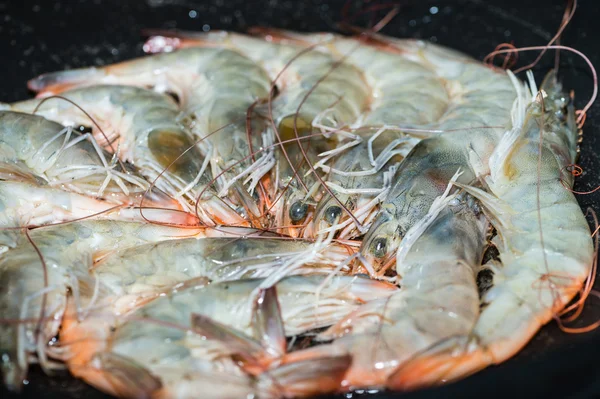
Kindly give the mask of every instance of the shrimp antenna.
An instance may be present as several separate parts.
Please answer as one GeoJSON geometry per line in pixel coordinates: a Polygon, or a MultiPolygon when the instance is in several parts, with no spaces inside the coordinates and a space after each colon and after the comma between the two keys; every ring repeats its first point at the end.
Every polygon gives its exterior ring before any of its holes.
{"type": "MultiPolygon", "coordinates": [[[[258,104],[262,102],[261,99],[258,99],[252,103],[248,108],[246,114],[246,133],[248,142],[249,150],[252,156],[251,158],[253,163],[256,163],[256,160],[252,142],[252,117],[255,108],[258,104]]],[[[263,197],[263,201],[265,201],[264,198],[266,198],[266,191],[263,184],[262,179],[258,183],[263,197]]],[[[260,217],[264,216],[264,212],[262,216],[260,217]]]]}
{"type": "Polygon", "coordinates": [[[387,3],[371,5],[360,10],[351,16],[349,16],[349,12],[351,1],[347,0],[344,5],[341,12],[342,16],[342,21],[336,25],[339,30],[347,30],[362,35],[368,35],[376,33],[382,30],[400,11],[400,5],[393,3],[387,3]],[[387,9],[392,8],[385,16],[376,23],[374,23],[375,14],[373,14],[371,22],[372,27],[367,29],[352,25],[349,21],[355,20],[360,16],[369,13],[374,13],[378,11],[387,9]]]}
{"type": "Polygon", "coordinates": [[[580,56],[584,60],[591,70],[593,77],[593,92],[589,100],[583,109],[579,111],[579,115],[577,119],[577,123],[582,122],[585,118],[586,113],[591,107],[597,97],[598,91],[598,79],[596,70],[589,58],[580,51],[571,47],[560,45],[551,45],[549,46],[536,46],[524,47],[507,50],[497,50],[491,53],[491,55],[508,53],[510,52],[531,51],[535,51],[551,49],[564,50],[572,52],[580,56]]]}
{"type": "MultiPolygon", "coordinates": [[[[232,169],[236,166],[247,160],[251,158],[253,154],[249,154],[229,166],[221,171],[218,175],[214,176],[212,180],[201,190],[196,201],[196,215],[198,215],[198,211],[199,203],[201,197],[205,193],[209,186],[213,185],[219,177],[223,175],[232,169]]],[[[306,135],[286,140],[266,146],[254,152],[254,155],[271,149],[276,147],[287,143],[298,142],[302,140],[308,140],[316,136],[321,136],[321,133],[316,133],[314,134],[306,135]]]]}
{"type": "MultiPolygon", "coordinates": [[[[40,311],[39,317],[37,322],[34,334],[38,355],[42,352],[44,352],[39,350],[43,344],[41,337],[43,331],[42,326],[43,321],[45,317],[45,311],[47,300],[47,289],[49,284],[48,271],[47,264],[42,253],[31,237],[28,228],[24,228],[23,231],[27,239],[34,249],[40,260],[42,266],[43,274],[43,284],[44,284],[41,302],[40,311]]],[[[43,367],[45,362],[40,362],[43,367]]]]}
{"type": "MultiPolygon", "coordinates": [[[[268,211],[272,211],[271,210],[283,196],[293,181],[291,179],[286,185],[280,194],[276,197],[268,211]]],[[[301,139],[307,139],[315,137],[322,137],[322,133],[314,133],[309,135],[303,135],[301,139]]],[[[300,168],[307,160],[303,157],[296,165],[296,168],[300,168]]],[[[331,133],[335,133],[343,130],[343,128],[339,128],[332,131],[331,133]]],[[[309,148],[311,144],[310,140],[306,148],[309,148]]],[[[298,140],[292,139],[293,142],[298,140]]],[[[284,141],[280,143],[285,143],[284,141]]],[[[297,227],[299,226],[294,226],[297,227]]]]}
{"type": "Polygon", "coordinates": [[[0,231],[5,230],[22,230],[24,229],[31,230],[42,227],[51,227],[56,226],[63,225],[84,220],[90,219],[103,214],[109,213],[117,209],[126,207],[123,205],[117,205],[95,213],[90,215],[88,215],[78,218],[68,220],[49,224],[39,225],[16,226],[12,227],[0,227],[0,231]]]}
{"type": "MultiPolygon", "coordinates": [[[[560,44],[560,38],[563,32],[573,17],[577,7],[577,0],[568,0],[568,3],[564,13],[562,21],[557,32],[553,38],[547,43],[547,46],[550,46],[555,43],[560,44]]],[[[548,49],[543,49],[539,54],[535,60],[531,63],[525,66],[521,67],[514,71],[514,73],[518,73],[525,70],[530,69],[538,63],[548,49]]],[[[558,71],[560,49],[556,49],[555,64],[555,70],[558,71]]]]}

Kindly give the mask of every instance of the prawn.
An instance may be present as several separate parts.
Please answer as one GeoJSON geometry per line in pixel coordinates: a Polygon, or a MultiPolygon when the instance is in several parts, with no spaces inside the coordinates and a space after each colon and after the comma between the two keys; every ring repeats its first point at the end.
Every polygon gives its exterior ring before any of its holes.
{"type": "Polygon", "coordinates": [[[287,361],[346,354],[353,356],[353,363],[349,369],[340,388],[344,391],[368,387],[389,387],[388,377],[401,365],[410,360],[412,356],[438,342],[444,342],[448,337],[470,331],[477,321],[479,313],[479,298],[475,275],[483,254],[487,221],[478,206],[468,194],[449,195],[447,190],[442,196],[438,197],[424,218],[414,225],[397,252],[396,268],[401,289],[387,298],[371,301],[344,317],[333,326],[316,337],[320,341],[333,341],[329,343],[287,355],[287,361]]]}
{"type": "Polygon", "coordinates": [[[176,122],[180,113],[179,107],[168,95],[137,87],[114,85],[95,85],[71,90],[61,93],[62,98],[50,99],[35,99],[9,104],[12,110],[30,113],[35,113],[67,126],[84,126],[89,124],[89,116],[104,128],[100,131],[96,126],[92,126],[92,133],[97,142],[106,149],[117,147],[119,157],[124,161],[135,165],[148,181],[156,181],[155,186],[179,202],[186,211],[194,211],[193,203],[202,191],[206,192],[200,200],[200,214],[203,224],[215,224],[242,225],[247,223],[232,209],[232,205],[223,202],[212,187],[208,187],[211,180],[210,172],[207,168],[208,161],[195,144],[192,134],[176,122]],[[80,107],[88,111],[83,113],[80,107]]]}
{"type": "Polygon", "coordinates": [[[284,270],[293,264],[292,274],[330,273],[349,256],[348,249],[340,244],[329,246],[325,254],[311,253],[312,243],[300,240],[292,240],[266,236],[252,237],[245,234],[240,237],[207,237],[203,236],[151,243],[115,252],[96,263],[92,271],[93,276],[98,280],[107,300],[112,300],[115,313],[126,313],[131,307],[148,300],[152,300],[166,289],[191,279],[205,278],[213,282],[270,276],[279,270],[284,270]]]}
{"type": "MultiPolygon", "coordinates": [[[[269,76],[260,66],[237,52],[225,49],[209,48],[188,48],[169,53],[147,56],[100,68],[95,67],[45,74],[29,81],[29,87],[43,96],[59,93],[74,87],[103,83],[153,87],[155,91],[175,93],[183,110],[180,119],[199,139],[204,151],[210,159],[213,178],[220,185],[219,196],[231,194],[250,217],[261,215],[256,201],[239,180],[255,168],[269,162],[272,156],[268,153],[255,162],[250,161],[250,148],[267,147],[270,141],[263,142],[263,124],[260,118],[250,118],[251,131],[258,133],[251,135],[249,144],[246,129],[246,113],[255,102],[267,97],[270,86],[269,76]]],[[[168,140],[169,136],[165,134],[159,141],[168,140]]]]}
{"type": "Polygon", "coordinates": [[[531,75],[529,91],[522,92],[518,104],[513,111],[514,127],[506,132],[489,161],[489,173],[485,180],[490,192],[462,185],[465,189],[480,200],[492,224],[498,233],[494,240],[501,261],[483,265],[493,273],[492,287],[483,294],[481,300],[483,309],[473,329],[461,336],[452,337],[424,351],[390,377],[391,387],[399,389],[412,389],[420,386],[452,381],[508,359],[520,350],[538,330],[568,303],[581,288],[592,267],[594,251],[589,227],[573,193],[564,189],[563,184],[572,186],[574,177],[564,176],[565,167],[573,163],[577,152],[577,129],[573,104],[564,92],[553,71],[546,76],[539,92],[531,75]]]}
{"type": "MultiPolygon", "coordinates": [[[[355,123],[363,112],[368,109],[372,94],[360,70],[327,53],[291,43],[282,43],[272,36],[265,40],[246,35],[230,32],[215,32],[203,33],[185,32],[179,34],[178,47],[212,46],[223,47],[238,51],[264,67],[272,75],[273,87],[277,89],[277,96],[255,110],[272,121],[274,133],[281,146],[280,150],[275,153],[275,163],[269,180],[273,182],[270,197],[271,205],[269,209],[275,220],[275,226],[285,226],[281,229],[294,236],[301,234],[297,226],[307,220],[320,177],[315,176],[311,169],[317,158],[317,151],[332,145],[327,137],[344,126],[355,123]],[[323,133],[308,140],[306,145],[288,142],[292,139],[310,135],[314,130],[323,133]]],[[[156,35],[147,41],[145,48],[154,52],[166,49],[158,42],[165,39],[156,35]]],[[[255,182],[265,175],[264,171],[255,175],[255,182]]]]}
{"type": "MultiPolygon", "coordinates": [[[[0,330],[1,366],[6,386],[13,390],[18,390],[27,372],[30,354],[35,353],[45,370],[49,368],[45,354],[45,346],[49,339],[55,336],[66,306],[67,288],[71,290],[77,304],[78,314],[82,314],[84,305],[80,300],[80,292],[97,292],[98,283],[89,272],[95,258],[105,253],[146,243],[176,238],[183,238],[205,233],[203,229],[190,229],[161,226],[144,223],[102,220],[67,223],[63,225],[37,228],[26,234],[16,235],[14,247],[0,255],[0,296],[2,303],[0,314],[0,330]]],[[[11,229],[13,236],[19,232],[11,229]]]]}
{"type": "Polygon", "coordinates": [[[307,395],[335,390],[348,365],[348,356],[312,360],[279,366],[271,358],[285,353],[285,335],[292,335],[323,325],[331,324],[336,316],[364,301],[388,295],[393,291],[393,286],[368,279],[349,277],[336,277],[315,302],[315,289],[323,281],[317,276],[292,276],[284,279],[266,291],[262,301],[254,303],[249,298],[261,282],[255,279],[233,281],[207,285],[203,282],[187,285],[140,308],[123,319],[115,319],[108,323],[104,315],[92,315],[80,323],[68,318],[61,331],[64,353],[72,373],[106,392],[122,396],[194,397],[197,393],[192,387],[214,377],[228,381],[226,391],[219,390],[215,397],[229,397],[241,389],[252,392],[258,389],[262,397],[280,397],[281,393],[260,391],[267,384],[255,386],[253,378],[287,378],[285,392],[302,381],[302,387],[294,395],[307,395]],[[330,377],[322,375],[329,363],[332,367],[330,377]],[[249,367],[251,362],[253,379],[246,373],[249,367]],[[296,370],[295,374],[283,374],[284,370],[296,370]],[[129,383],[133,383],[128,390],[122,391],[129,383]],[[238,366],[241,362],[244,373],[238,366]]]}
{"type": "Polygon", "coordinates": [[[475,101],[455,107],[437,123],[436,128],[449,129],[453,131],[426,138],[418,142],[406,156],[398,168],[397,174],[398,178],[391,188],[377,215],[364,238],[360,252],[371,270],[383,272],[393,261],[393,255],[407,231],[424,216],[436,197],[442,193],[453,175],[459,169],[463,172],[458,183],[473,184],[488,172],[487,162],[505,130],[511,127],[510,111],[515,101],[516,94],[523,90],[523,83],[519,81],[509,72],[491,72],[483,64],[458,62],[454,59],[442,58],[441,62],[450,64],[450,71],[458,69],[461,77],[456,80],[465,84],[471,79],[476,82],[493,82],[490,87],[477,85],[468,89],[462,96],[468,98],[473,97],[475,101]],[[473,119],[473,114],[480,114],[477,118],[473,119]],[[489,104],[483,101],[488,98],[489,104]]]}

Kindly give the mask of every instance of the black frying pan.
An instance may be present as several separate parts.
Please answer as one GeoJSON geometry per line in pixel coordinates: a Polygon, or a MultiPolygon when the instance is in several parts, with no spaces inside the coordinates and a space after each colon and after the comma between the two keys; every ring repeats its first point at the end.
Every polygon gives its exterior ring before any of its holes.
{"type": "MultiPolygon", "coordinates": [[[[249,27],[258,25],[304,31],[337,31],[345,1],[312,0],[308,1],[280,0],[263,1],[239,0],[147,0],[143,1],[107,0],[58,1],[32,0],[0,0],[0,101],[10,102],[31,97],[25,82],[40,73],[70,68],[111,63],[142,55],[142,30],[149,28],[175,28],[187,30],[220,29],[243,31],[249,27]]],[[[375,398],[449,398],[525,396],[570,397],[600,397],[600,331],[579,335],[565,334],[552,322],[541,330],[531,342],[513,359],[453,384],[438,388],[405,394],[394,393],[363,394],[375,398]]],[[[438,0],[434,1],[396,0],[401,6],[399,14],[382,32],[393,36],[422,38],[455,48],[481,59],[500,43],[510,41],[519,47],[545,44],[558,29],[567,0],[438,0]]],[[[595,66],[600,66],[600,53],[596,50],[600,29],[600,1],[580,0],[579,8],[562,38],[562,44],[574,47],[586,54],[595,66]]],[[[63,372],[50,379],[33,366],[22,396],[97,399],[105,395],[63,372]]],[[[598,151],[600,147],[596,132],[600,126],[600,103],[596,103],[587,114],[580,164],[586,173],[576,180],[575,190],[586,191],[595,188],[600,182],[598,151]]],[[[560,74],[566,88],[575,90],[577,107],[582,108],[592,92],[591,73],[582,60],[566,52],[561,55],[560,74]]],[[[582,317],[573,326],[583,326],[600,318],[600,302],[591,298],[582,317]]],[[[583,209],[590,207],[600,211],[600,193],[577,196],[583,209]]],[[[555,56],[550,52],[535,69],[538,82],[553,64],[555,56]]],[[[524,65],[535,58],[537,53],[519,55],[519,65],[524,65]]],[[[365,27],[372,18],[365,17],[355,22],[365,27]]],[[[372,0],[366,5],[390,2],[372,0]]],[[[13,396],[2,390],[2,397],[13,396]]]]}

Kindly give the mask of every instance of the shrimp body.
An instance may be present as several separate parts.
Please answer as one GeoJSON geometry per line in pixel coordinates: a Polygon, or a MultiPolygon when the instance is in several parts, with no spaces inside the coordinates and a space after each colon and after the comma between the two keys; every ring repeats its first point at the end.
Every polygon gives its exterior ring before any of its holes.
{"type": "Polygon", "coordinates": [[[60,95],[72,102],[61,99],[36,99],[10,104],[11,109],[22,112],[36,113],[67,126],[91,125],[91,121],[77,106],[82,108],[101,126],[102,131],[92,124],[92,132],[96,141],[106,149],[118,150],[118,154],[121,159],[136,166],[147,180],[155,183],[156,187],[179,201],[184,210],[194,211],[196,199],[200,202],[199,213],[205,224],[223,223],[240,225],[246,222],[220,199],[216,198],[216,191],[211,187],[207,187],[211,179],[211,175],[204,157],[190,132],[177,122],[180,114],[180,108],[169,96],[145,89],[131,86],[109,85],[94,85],[66,91],[60,95]],[[198,196],[204,189],[205,194],[200,200],[198,196]]]}
{"type": "MultiPolygon", "coordinates": [[[[258,217],[260,213],[254,200],[238,180],[252,170],[250,147],[260,148],[262,141],[260,133],[264,130],[259,119],[251,118],[252,143],[248,142],[246,127],[247,110],[256,102],[267,96],[270,86],[269,76],[259,65],[238,53],[227,49],[209,48],[191,48],[139,58],[100,68],[91,68],[46,74],[29,82],[30,87],[42,96],[59,93],[71,87],[103,83],[153,87],[157,91],[174,93],[179,99],[183,112],[181,120],[200,140],[211,161],[212,174],[219,179],[220,195],[231,193],[245,210],[258,217]]],[[[169,134],[157,138],[158,142],[169,141],[169,134]]]]}
{"type": "Polygon", "coordinates": [[[83,221],[52,227],[44,227],[30,231],[29,236],[39,251],[21,234],[14,247],[0,256],[0,296],[2,303],[0,316],[5,322],[0,325],[0,347],[2,351],[2,369],[6,386],[17,390],[26,376],[29,353],[36,353],[41,363],[45,366],[45,345],[56,333],[66,305],[67,288],[71,289],[77,301],[77,308],[80,313],[84,306],[79,299],[79,294],[94,292],[97,288],[97,283],[89,274],[93,259],[103,253],[169,238],[184,237],[200,233],[196,230],[156,226],[151,224],[111,221],[83,221]]]}
{"type": "Polygon", "coordinates": [[[390,374],[414,355],[434,344],[456,334],[466,333],[474,327],[479,313],[479,301],[477,285],[475,279],[476,269],[481,260],[487,222],[473,200],[463,197],[440,197],[423,220],[417,224],[398,252],[396,267],[402,289],[388,297],[370,302],[346,316],[319,336],[319,340],[334,340],[330,343],[290,354],[288,359],[350,354],[354,360],[344,380],[343,390],[367,387],[385,387],[390,374]]]}
{"type": "MultiPolygon", "coordinates": [[[[157,299],[126,316],[124,320],[114,319],[112,329],[107,326],[107,318],[102,315],[96,318],[92,315],[81,323],[74,321],[65,323],[60,333],[70,354],[66,355],[71,372],[105,391],[119,395],[118,385],[113,379],[121,373],[128,374],[134,365],[140,365],[159,380],[162,391],[152,395],[172,397],[192,397],[197,394],[188,391],[184,387],[194,381],[190,376],[196,376],[200,382],[213,375],[222,380],[226,372],[232,380],[232,385],[225,389],[236,389],[241,381],[245,381],[246,389],[252,391],[258,388],[251,384],[251,380],[233,363],[230,357],[235,348],[225,347],[214,339],[208,339],[195,331],[193,315],[200,315],[227,328],[247,336],[244,340],[262,338],[255,335],[255,320],[251,295],[261,284],[261,280],[249,279],[205,285],[189,286],[157,299]],[[123,360],[115,370],[99,360],[103,358],[110,359],[115,357],[123,360]]],[[[395,288],[389,284],[353,277],[336,277],[324,288],[319,298],[315,298],[315,290],[323,281],[317,276],[295,276],[282,279],[276,286],[286,335],[295,335],[319,326],[329,325],[341,314],[356,307],[363,301],[390,295],[395,288]]],[[[158,385],[135,384],[142,391],[155,391],[158,385]]],[[[217,397],[231,397],[221,392],[217,397]]],[[[277,368],[268,371],[278,374],[277,368]]],[[[279,395],[265,393],[266,397],[279,395]]],[[[299,370],[299,376],[305,373],[299,370]]]]}
{"type": "MultiPolygon", "coordinates": [[[[370,109],[363,116],[361,125],[393,127],[400,131],[404,128],[417,139],[406,142],[403,149],[408,155],[398,169],[396,182],[390,189],[378,215],[363,242],[362,255],[376,268],[389,262],[402,237],[410,227],[424,216],[435,198],[440,195],[459,167],[463,172],[460,182],[472,182],[477,176],[487,173],[484,165],[502,134],[510,125],[510,109],[515,97],[514,85],[505,73],[493,71],[465,55],[418,41],[394,39],[378,35],[362,44],[359,39],[347,39],[334,34],[299,34],[283,31],[282,36],[294,41],[306,41],[335,54],[361,70],[376,94],[370,109]],[[480,162],[472,165],[471,158],[479,158],[480,162]],[[402,73],[388,73],[394,70],[402,73]]],[[[381,162],[371,165],[379,171],[385,164],[381,162]]],[[[315,221],[324,225],[325,219],[315,221]]]]}
{"type": "Polygon", "coordinates": [[[506,133],[490,160],[490,173],[486,178],[490,193],[471,188],[466,188],[481,200],[492,223],[499,233],[493,240],[499,251],[500,262],[485,265],[493,274],[492,286],[481,297],[483,309],[475,327],[466,335],[451,339],[423,354],[393,377],[392,387],[408,388],[454,380],[510,358],[526,344],[540,327],[552,319],[580,290],[591,269],[593,261],[593,247],[588,225],[572,192],[564,188],[561,180],[572,186],[572,177],[565,176],[564,168],[575,161],[577,130],[574,117],[574,108],[552,72],[544,81],[540,92],[531,86],[531,95],[524,91],[514,112],[514,128],[506,133]]]}
{"type": "Polygon", "coordinates": [[[54,186],[64,187],[72,191],[95,197],[102,197],[107,200],[119,203],[132,203],[132,194],[136,191],[145,190],[148,186],[147,182],[131,170],[119,171],[108,154],[98,147],[93,138],[85,136],[73,137],[72,130],[38,116],[8,111],[0,111],[0,167],[4,173],[13,174],[15,169],[26,170],[54,186]]]}
{"type": "Polygon", "coordinates": [[[499,86],[504,89],[496,97],[485,88],[473,87],[473,100],[464,105],[455,107],[453,111],[443,116],[433,127],[454,130],[424,139],[415,145],[398,168],[398,178],[390,190],[386,199],[363,241],[361,252],[375,270],[385,264],[389,263],[402,238],[411,227],[425,215],[436,197],[441,194],[454,174],[458,171],[462,172],[458,183],[473,184],[480,177],[490,172],[486,164],[502,136],[502,132],[511,127],[510,111],[516,95],[524,86],[512,76],[483,71],[485,67],[478,65],[460,69],[466,76],[461,75],[460,82],[481,73],[488,81],[493,82],[492,91],[499,86]],[[478,120],[485,124],[494,122],[495,126],[479,125],[478,120]],[[491,103],[482,108],[486,97],[491,103]],[[471,119],[473,114],[479,114],[479,118],[471,119]]]}
{"type": "Polygon", "coordinates": [[[154,298],[165,290],[191,279],[205,278],[213,282],[258,277],[266,277],[293,264],[290,273],[294,274],[321,273],[329,273],[349,255],[345,247],[333,245],[327,248],[327,253],[323,255],[311,254],[312,243],[304,241],[286,240],[264,237],[243,237],[237,238],[215,237],[213,238],[192,238],[152,243],[116,252],[98,262],[94,267],[93,274],[109,294],[106,299],[114,302],[113,307],[115,313],[125,313],[138,304],[154,298]]]}
{"type": "Polygon", "coordinates": [[[312,45],[317,50],[331,55],[341,63],[361,71],[370,89],[371,97],[369,108],[365,109],[362,119],[354,124],[355,127],[369,125],[379,125],[383,123],[393,125],[409,123],[424,124],[438,120],[445,110],[449,99],[443,83],[431,69],[400,54],[384,50],[372,43],[356,38],[349,38],[334,34],[324,34],[316,33],[306,34],[270,29],[257,32],[261,36],[286,44],[291,43],[307,46],[312,45]]]}
{"type": "MultiPolygon", "coordinates": [[[[424,137],[430,137],[432,130],[458,129],[473,126],[460,124],[464,121],[471,121],[472,114],[493,106],[494,112],[501,114],[505,111],[507,120],[509,103],[500,102],[500,110],[495,103],[481,105],[479,97],[468,98],[473,87],[462,87],[474,77],[472,72],[466,72],[466,57],[446,57],[445,63],[429,61],[429,48],[408,51],[386,44],[383,39],[369,41],[358,38],[346,38],[333,34],[297,34],[283,31],[282,36],[294,41],[303,41],[317,45],[319,49],[330,53],[361,71],[372,90],[373,99],[369,107],[352,127],[378,127],[382,129],[379,145],[392,143],[397,138],[394,155],[404,157],[424,137]],[[400,136],[405,127],[412,139],[400,136]],[[452,67],[452,73],[445,72],[448,66],[452,67]]],[[[341,198],[354,207],[359,201],[370,206],[360,208],[359,220],[372,220],[382,196],[376,201],[368,194],[356,195],[366,186],[376,185],[382,191],[384,173],[393,173],[394,162],[390,162],[391,156],[368,160],[366,151],[357,150],[346,157],[342,154],[336,164],[331,167],[331,182],[351,192],[355,189],[354,198],[341,198]],[[352,163],[354,177],[339,177],[341,171],[348,171],[348,162],[352,163]],[[371,172],[360,177],[356,169],[360,158],[363,164],[360,169],[371,172]]],[[[398,172],[399,177],[394,187],[388,189],[387,197],[397,205],[415,204],[414,218],[405,223],[401,220],[392,222],[392,231],[380,231],[381,235],[389,235],[388,253],[390,257],[397,244],[395,229],[400,224],[402,229],[408,229],[417,220],[424,215],[434,199],[439,196],[456,169],[450,170],[443,176],[439,176],[440,184],[432,191],[423,191],[431,184],[432,176],[424,176],[425,182],[416,188],[416,192],[425,194],[415,202],[410,197],[411,191],[406,189],[413,184],[412,174],[406,171],[423,157],[422,151],[405,161],[398,172]]],[[[331,196],[325,196],[317,207],[322,211],[315,221],[315,228],[318,232],[329,225],[333,229],[348,226],[343,217],[337,223],[335,214],[342,216],[341,208],[333,203],[331,196]]],[[[448,143],[435,141],[430,144],[430,148],[443,148],[452,151],[447,158],[452,158],[465,147],[466,133],[459,137],[453,132],[448,143]]],[[[384,220],[397,218],[401,215],[380,216],[371,229],[379,229],[384,220]]],[[[363,254],[371,263],[375,262],[371,253],[363,249],[363,254]]],[[[371,153],[377,152],[370,140],[367,146],[371,153]]],[[[492,98],[497,92],[490,89],[484,93],[492,98]]],[[[422,163],[414,167],[416,172],[427,166],[422,163]]],[[[475,69],[488,80],[492,79],[479,69],[475,69]]],[[[390,205],[384,207],[384,212],[389,212],[390,205]]],[[[467,158],[457,163],[467,164],[467,158]]],[[[508,89],[512,92],[512,86],[509,80],[508,89]]],[[[349,226],[342,234],[348,234],[349,226]]],[[[336,195],[345,195],[337,190],[336,195]]],[[[482,119],[477,118],[474,126],[482,119]]],[[[402,209],[394,213],[403,213],[402,209]]]]}
{"type": "MultiPolygon", "coordinates": [[[[260,107],[256,110],[272,120],[277,138],[285,143],[275,154],[276,165],[273,169],[271,179],[274,184],[271,193],[271,212],[275,217],[275,224],[294,237],[300,234],[300,229],[293,227],[306,221],[316,193],[312,189],[318,180],[310,168],[317,160],[316,154],[325,147],[332,145],[322,136],[292,143],[288,141],[320,131],[326,133],[356,123],[360,116],[369,108],[372,96],[372,90],[365,80],[362,71],[330,54],[293,43],[279,42],[273,38],[267,40],[230,32],[211,32],[207,34],[186,34],[179,46],[215,46],[229,48],[245,55],[261,65],[269,72],[279,91],[269,104],[260,107]]],[[[265,173],[254,176],[257,181],[265,173]]]]}

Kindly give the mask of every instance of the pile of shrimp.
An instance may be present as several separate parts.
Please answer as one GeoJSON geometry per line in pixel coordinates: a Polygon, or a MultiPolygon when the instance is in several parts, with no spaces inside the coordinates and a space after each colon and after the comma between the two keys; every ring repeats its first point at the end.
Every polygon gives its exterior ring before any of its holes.
{"type": "Polygon", "coordinates": [[[428,42],[398,39],[377,34],[351,36],[256,29],[247,34],[224,32],[163,34],[151,37],[144,47],[148,55],[113,65],[47,73],[28,82],[36,98],[0,106],[0,245],[0,358],[4,385],[18,392],[32,362],[51,374],[60,367],[106,393],[120,397],[189,398],[284,398],[369,389],[410,390],[454,381],[512,357],[550,320],[575,311],[590,289],[595,259],[591,231],[571,189],[583,117],[553,71],[538,86],[530,71],[523,82],[512,71],[487,65],[460,53],[428,42]]]}

